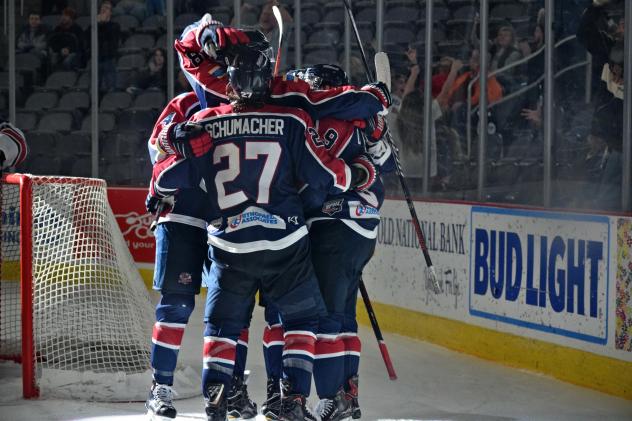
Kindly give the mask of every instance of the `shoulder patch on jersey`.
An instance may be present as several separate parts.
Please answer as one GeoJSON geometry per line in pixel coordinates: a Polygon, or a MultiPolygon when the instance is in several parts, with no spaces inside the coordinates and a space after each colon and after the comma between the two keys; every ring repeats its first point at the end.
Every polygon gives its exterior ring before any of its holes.
{"type": "Polygon", "coordinates": [[[342,211],[342,206],[344,202],[344,198],[338,198],[340,199],[336,199],[325,202],[322,207],[322,212],[330,216],[332,216],[337,213],[341,211],[342,211]]]}
{"type": "Polygon", "coordinates": [[[169,114],[163,119],[162,124],[165,125],[170,124],[173,119],[175,115],[175,113],[173,112],[169,114]]]}

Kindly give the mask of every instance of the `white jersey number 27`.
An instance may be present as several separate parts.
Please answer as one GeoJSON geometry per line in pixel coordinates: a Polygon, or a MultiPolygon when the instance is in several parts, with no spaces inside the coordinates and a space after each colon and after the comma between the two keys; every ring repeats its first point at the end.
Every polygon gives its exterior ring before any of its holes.
{"type": "MultiPolygon", "coordinates": [[[[247,201],[248,198],[242,189],[231,193],[226,193],[225,183],[233,182],[239,175],[241,171],[241,165],[240,158],[241,156],[240,147],[233,143],[228,143],[217,146],[214,150],[213,155],[213,164],[220,164],[224,158],[228,158],[228,167],[217,172],[215,179],[215,184],[218,195],[218,202],[220,209],[226,209],[237,205],[247,201]]],[[[273,180],[281,155],[281,146],[276,142],[270,142],[258,141],[256,142],[245,142],[243,146],[246,160],[257,160],[261,155],[265,156],[265,162],[263,168],[259,177],[257,199],[257,203],[266,205],[269,201],[270,186],[273,180]]]]}

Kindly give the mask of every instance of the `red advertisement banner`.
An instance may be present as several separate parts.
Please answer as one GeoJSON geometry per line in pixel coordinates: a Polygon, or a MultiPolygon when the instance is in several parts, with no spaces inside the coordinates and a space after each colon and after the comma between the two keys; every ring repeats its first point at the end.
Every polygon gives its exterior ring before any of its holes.
{"type": "Polygon", "coordinates": [[[108,188],[108,199],[118,224],[125,239],[129,249],[136,263],[153,263],[155,256],[155,241],[153,235],[149,229],[154,217],[146,212],[145,206],[144,202],[147,194],[147,188],[108,188]]]}

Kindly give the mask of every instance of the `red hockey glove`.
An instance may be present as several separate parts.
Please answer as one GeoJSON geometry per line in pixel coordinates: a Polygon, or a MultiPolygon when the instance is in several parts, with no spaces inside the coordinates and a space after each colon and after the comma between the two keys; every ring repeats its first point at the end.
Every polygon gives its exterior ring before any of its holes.
{"type": "Polygon", "coordinates": [[[364,155],[359,155],[358,157],[354,158],[350,166],[352,177],[350,189],[361,191],[369,189],[373,185],[377,178],[377,174],[376,169],[370,158],[364,155]]]}
{"type": "Polygon", "coordinates": [[[377,82],[368,84],[363,86],[360,90],[368,91],[377,97],[380,101],[385,109],[388,109],[392,104],[392,99],[388,87],[382,82],[377,82]]]}
{"type": "Polygon", "coordinates": [[[164,126],[158,136],[158,144],[160,149],[169,156],[175,154],[185,158],[200,157],[209,151],[212,145],[210,137],[206,134],[202,125],[189,122],[171,123],[164,126]]]}

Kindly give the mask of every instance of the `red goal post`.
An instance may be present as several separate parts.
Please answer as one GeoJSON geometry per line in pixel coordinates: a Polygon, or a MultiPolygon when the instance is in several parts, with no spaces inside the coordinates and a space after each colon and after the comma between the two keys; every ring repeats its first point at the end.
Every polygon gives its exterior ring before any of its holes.
{"type": "Polygon", "coordinates": [[[48,386],[47,395],[74,396],[79,392],[87,399],[102,400],[123,400],[131,398],[122,391],[120,396],[99,396],[101,390],[82,384],[92,373],[104,379],[109,372],[117,377],[138,375],[148,379],[150,343],[153,310],[148,293],[133,262],[108,203],[105,180],[86,178],[38,176],[23,174],[9,174],[2,177],[0,204],[2,212],[0,262],[0,359],[18,362],[22,364],[22,387],[24,398],[38,398],[42,384],[48,386]],[[55,381],[62,378],[63,386],[57,385],[55,381]]]}

